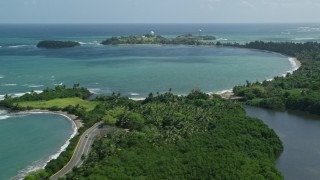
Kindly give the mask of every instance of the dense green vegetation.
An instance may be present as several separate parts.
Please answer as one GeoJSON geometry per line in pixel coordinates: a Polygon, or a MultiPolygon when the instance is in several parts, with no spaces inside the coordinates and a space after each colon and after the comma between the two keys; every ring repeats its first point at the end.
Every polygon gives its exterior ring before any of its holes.
{"type": "MultiPolygon", "coordinates": [[[[274,132],[265,125],[261,120],[247,117],[240,104],[223,99],[217,95],[210,96],[197,90],[184,97],[174,95],[170,92],[155,96],[151,93],[144,101],[134,101],[116,94],[109,96],[99,96],[94,100],[85,102],[96,104],[95,108],[91,110],[84,108],[81,104],[71,105],[77,97],[87,98],[90,94],[84,89],[76,85],[70,89],[60,85],[54,89],[47,89],[41,94],[32,93],[18,98],[7,97],[1,104],[13,109],[25,109],[25,103],[30,102],[28,108],[37,108],[42,99],[51,103],[55,110],[62,110],[79,116],[83,119],[85,126],[79,130],[80,134],[95,123],[102,120],[108,125],[107,138],[100,138],[95,141],[92,151],[81,168],[74,168],[72,173],[68,174],[66,179],[166,179],[170,176],[170,179],[240,179],[244,178],[255,179],[282,179],[281,175],[274,165],[274,161],[283,149],[281,142],[274,132]],[[57,106],[52,101],[64,101],[68,98],[72,100],[69,106],[57,106]],[[24,105],[22,108],[19,103],[24,105]]],[[[68,162],[80,136],[78,134],[71,142],[66,151],[61,154],[58,159],[50,161],[45,169],[29,174],[25,179],[46,179],[59,170],[68,162]]]]}
{"type": "MultiPolygon", "coordinates": [[[[60,98],[69,98],[76,97],[82,99],[86,99],[91,95],[90,91],[84,88],[79,86],[79,84],[75,84],[72,88],[65,88],[67,87],[63,85],[61,86],[57,86],[53,89],[49,89],[49,88],[44,89],[42,93],[37,93],[32,91],[18,98],[13,98],[9,95],[5,95],[5,100],[1,101],[0,102],[0,106],[12,109],[13,110],[26,110],[31,108],[32,110],[32,107],[30,107],[26,104],[21,106],[18,105],[19,103],[37,101],[45,103],[45,101],[47,101],[60,98]]],[[[36,108],[42,108],[40,107],[33,107],[36,108]]]]}
{"type": "Polygon", "coordinates": [[[42,48],[66,48],[80,46],[80,43],[71,41],[60,41],[50,40],[46,40],[44,41],[40,41],[37,45],[37,47],[42,48]]]}
{"type": "Polygon", "coordinates": [[[289,74],[285,77],[277,77],[272,81],[255,82],[253,83],[247,82],[247,84],[242,86],[237,86],[233,89],[236,95],[245,97],[246,104],[262,107],[278,110],[283,110],[288,109],[304,111],[320,115],[320,44],[312,42],[300,44],[286,42],[288,43],[258,42],[253,42],[243,45],[236,45],[239,47],[252,48],[277,52],[297,57],[301,61],[302,65],[301,68],[296,71],[292,74],[289,74]]]}
{"type": "Polygon", "coordinates": [[[125,36],[118,37],[114,37],[107,39],[100,44],[107,45],[111,45],[128,44],[163,44],[168,41],[168,39],[161,36],[142,36],[134,35],[136,36],[131,36],[123,37],[125,36]]]}
{"type": "Polygon", "coordinates": [[[141,36],[135,35],[137,36],[118,37],[114,37],[107,39],[100,44],[109,45],[132,44],[161,44],[182,45],[213,45],[213,43],[208,41],[217,39],[213,36],[208,35],[204,36],[194,36],[191,34],[177,36],[176,38],[167,38],[160,36],[151,35],[147,34],[148,35],[141,36]]]}
{"type": "Polygon", "coordinates": [[[200,36],[195,36],[191,34],[187,34],[185,35],[180,35],[175,38],[178,39],[187,39],[202,40],[216,40],[216,38],[214,36],[208,35],[203,36],[199,35],[200,36]]]}
{"type": "Polygon", "coordinates": [[[243,178],[252,179],[282,179],[281,175],[274,165],[275,158],[279,155],[283,148],[277,135],[259,120],[247,117],[239,104],[230,101],[224,100],[218,96],[210,96],[198,91],[194,91],[185,97],[181,97],[168,93],[156,96],[150,95],[146,100],[139,102],[115,95],[108,97],[98,97],[97,101],[102,102],[98,108],[103,115],[103,120],[113,128],[109,129],[107,138],[102,138],[95,141],[92,152],[81,168],[75,168],[73,172],[66,177],[66,179],[183,179],[239,179],[243,178]]]}

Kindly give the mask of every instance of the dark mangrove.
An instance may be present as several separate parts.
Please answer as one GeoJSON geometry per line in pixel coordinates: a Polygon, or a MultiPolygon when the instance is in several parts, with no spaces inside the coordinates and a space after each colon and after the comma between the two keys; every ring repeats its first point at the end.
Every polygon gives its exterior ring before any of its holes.
{"type": "Polygon", "coordinates": [[[45,41],[40,41],[37,45],[38,48],[68,48],[73,47],[80,46],[80,43],[79,42],[69,41],[63,41],[47,40],[43,40],[45,41]]]}

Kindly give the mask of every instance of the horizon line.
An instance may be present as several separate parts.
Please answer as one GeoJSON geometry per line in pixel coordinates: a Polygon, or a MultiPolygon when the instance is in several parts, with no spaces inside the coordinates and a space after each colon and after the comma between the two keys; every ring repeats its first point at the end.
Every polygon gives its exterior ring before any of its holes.
{"type": "Polygon", "coordinates": [[[62,23],[56,22],[13,22],[0,22],[0,24],[36,24],[49,24],[47,25],[53,24],[51,25],[58,24],[82,24],[125,24],[320,24],[320,22],[60,22],[62,23]]]}

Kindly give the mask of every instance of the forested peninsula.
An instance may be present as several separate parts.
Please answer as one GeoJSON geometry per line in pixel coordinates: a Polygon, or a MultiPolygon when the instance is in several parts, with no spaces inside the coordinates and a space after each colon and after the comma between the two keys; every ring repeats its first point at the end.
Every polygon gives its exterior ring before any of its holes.
{"type": "Polygon", "coordinates": [[[269,129],[261,120],[247,117],[244,110],[239,103],[223,99],[217,95],[208,95],[197,90],[192,91],[188,96],[177,96],[169,92],[162,94],[150,94],[144,101],[134,101],[115,93],[111,96],[99,96],[92,100],[88,100],[90,92],[76,84],[72,89],[61,86],[51,89],[47,88],[40,94],[33,92],[18,98],[13,98],[6,96],[5,100],[1,101],[0,105],[15,110],[27,110],[36,109],[61,110],[79,116],[84,122],[84,127],[78,130],[80,134],[74,137],[66,151],[61,154],[58,159],[51,160],[44,169],[30,174],[24,179],[46,179],[63,167],[69,160],[81,134],[95,123],[101,120],[109,129],[94,142],[90,155],[86,159],[81,167],[75,168],[64,179],[134,179],[138,178],[153,179],[165,179],[169,177],[173,179],[240,179],[244,177],[252,179],[282,179],[282,176],[275,166],[275,160],[283,150],[281,142],[273,130],[269,129]],[[77,104],[73,102],[82,102],[77,104]]]}
{"type": "Polygon", "coordinates": [[[48,40],[43,40],[45,41],[40,41],[37,45],[38,48],[48,48],[52,49],[63,48],[68,48],[73,47],[80,46],[80,43],[79,42],[69,41],[64,41],[48,40]]]}

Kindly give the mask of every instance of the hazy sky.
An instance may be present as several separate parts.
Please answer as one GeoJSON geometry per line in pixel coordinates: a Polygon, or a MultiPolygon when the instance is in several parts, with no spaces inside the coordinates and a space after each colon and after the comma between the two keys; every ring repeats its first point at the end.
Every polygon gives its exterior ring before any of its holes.
{"type": "Polygon", "coordinates": [[[260,22],[320,22],[320,0],[0,0],[0,23],[237,23],[260,22]]]}

